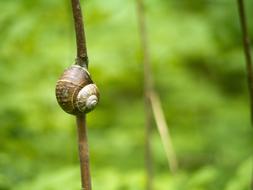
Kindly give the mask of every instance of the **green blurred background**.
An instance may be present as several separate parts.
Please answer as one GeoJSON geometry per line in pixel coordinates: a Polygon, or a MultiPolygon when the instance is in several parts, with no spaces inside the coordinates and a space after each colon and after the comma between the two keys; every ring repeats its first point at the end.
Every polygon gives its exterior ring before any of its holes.
{"type": "MultiPolygon", "coordinates": [[[[153,72],[157,91],[160,95],[181,169],[175,175],[171,175],[155,124],[153,126],[152,147],[154,152],[155,190],[248,190],[251,172],[252,132],[250,128],[249,105],[245,67],[236,1],[226,0],[171,0],[146,0],[149,39],[153,72]]],[[[73,63],[76,55],[74,34],[70,3],[68,0],[16,0],[8,1],[0,0],[0,7],[0,161],[0,190],[45,190],[80,189],[79,163],[78,159],[75,121],[74,117],[64,113],[57,104],[54,92],[56,81],[66,67],[73,63]]],[[[101,91],[101,101],[96,110],[88,115],[89,139],[92,176],[94,190],[140,190],[145,188],[144,146],[144,136],[143,74],[137,20],[135,0],[110,0],[104,1],[94,0],[82,1],[85,17],[87,41],[91,72],[101,91]]],[[[246,8],[250,26],[251,36],[253,36],[252,11],[253,1],[246,0],[246,8]]]]}

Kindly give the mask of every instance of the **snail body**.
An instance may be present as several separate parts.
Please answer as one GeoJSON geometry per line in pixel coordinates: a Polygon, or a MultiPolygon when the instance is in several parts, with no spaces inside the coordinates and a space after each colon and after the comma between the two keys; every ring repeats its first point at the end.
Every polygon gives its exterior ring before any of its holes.
{"type": "Polygon", "coordinates": [[[89,112],[95,108],[99,100],[99,92],[97,87],[93,82],[88,71],[85,68],[78,65],[72,65],[72,66],[65,70],[61,77],[60,78],[57,82],[56,87],[56,96],[58,103],[64,111],[70,114],[77,115],[89,112]]]}

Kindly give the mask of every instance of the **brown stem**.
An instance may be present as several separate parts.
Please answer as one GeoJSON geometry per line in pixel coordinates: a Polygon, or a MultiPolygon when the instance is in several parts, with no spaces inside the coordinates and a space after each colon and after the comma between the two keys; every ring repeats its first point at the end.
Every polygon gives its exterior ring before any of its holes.
{"type": "Polygon", "coordinates": [[[85,115],[80,115],[76,117],[76,121],[78,130],[78,138],[79,154],[81,173],[82,190],[91,190],[91,181],[89,163],[89,154],[88,143],[86,127],[86,115],[84,114],[85,115]]]}
{"type": "Polygon", "coordinates": [[[153,188],[153,166],[152,168],[153,163],[152,152],[151,148],[152,122],[152,113],[150,101],[149,96],[149,94],[152,88],[152,79],[150,66],[150,62],[148,50],[147,36],[146,25],[144,15],[144,5],[142,0],[137,0],[137,1],[138,23],[139,27],[141,42],[142,56],[143,61],[144,77],[144,88],[145,110],[145,126],[146,130],[145,147],[145,158],[146,164],[147,178],[146,189],[148,190],[152,190],[153,188]]]}
{"type": "Polygon", "coordinates": [[[84,29],[84,25],[82,16],[82,12],[80,2],[79,0],[71,0],[72,4],[72,9],[75,26],[76,37],[77,53],[76,64],[87,68],[88,66],[88,57],[86,43],[85,33],[84,29]]]}
{"type": "MultiPolygon", "coordinates": [[[[91,181],[89,163],[89,156],[88,143],[86,127],[86,115],[84,114],[85,115],[80,115],[76,116],[76,121],[78,130],[78,136],[79,154],[80,164],[81,174],[82,190],[91,190],[91,181]]],[[[72,10],[74,19],[76,36],[77,53],[76,64],[87,68],[88,66],[88,59],[86,43],[85,36],[84,25],[82,16],[82,12],[80,2],[79,0],[71,0],[72,4],[72,10]]]]}
{"type": "Polygon", "coordinates": [[[248,33],[247,21],[246,19],[244,7],[244,1],[242,0],[238,0],[238,6],[240,18],[241,27],[243,35],[243,43],[245,56],[246,62],[247,74],[249,91],[250,95],[251,111],[251,122],[253,128],[253,78],[252,61],[251,54],[250,41],[248,33]]]}

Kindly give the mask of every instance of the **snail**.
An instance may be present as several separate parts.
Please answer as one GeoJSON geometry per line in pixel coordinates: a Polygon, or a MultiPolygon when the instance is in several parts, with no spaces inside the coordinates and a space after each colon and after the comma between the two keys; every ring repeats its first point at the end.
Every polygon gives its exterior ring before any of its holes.
{"type": "Polygon", "coordinates": [[[65,70],[60,78],[57,82],[56,87],[56,96],[58,103],[64,111],[70,114],[77,115],[90,112],[91,111],[95,108],[99,101],[99,92],[97,87],[93,82],[88,71],[83,67],[78,65],[72,65],[67,69],[65,70]]]}

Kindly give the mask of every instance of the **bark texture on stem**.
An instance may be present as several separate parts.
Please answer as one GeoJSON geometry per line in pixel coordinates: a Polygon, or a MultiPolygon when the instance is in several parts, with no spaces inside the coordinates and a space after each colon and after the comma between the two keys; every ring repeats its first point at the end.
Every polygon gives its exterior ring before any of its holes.
{"type": "Polygon", "coordinates": [[[84,28],[84,24],[82,15],[82,11],[81,7],[80,2],[79,0],[71,0],[72,5],[72,9],[75,26],[76,37],[77,53],[76,64],[88,68],[88,57],[86,43],[85,33],[84,28]]]}

